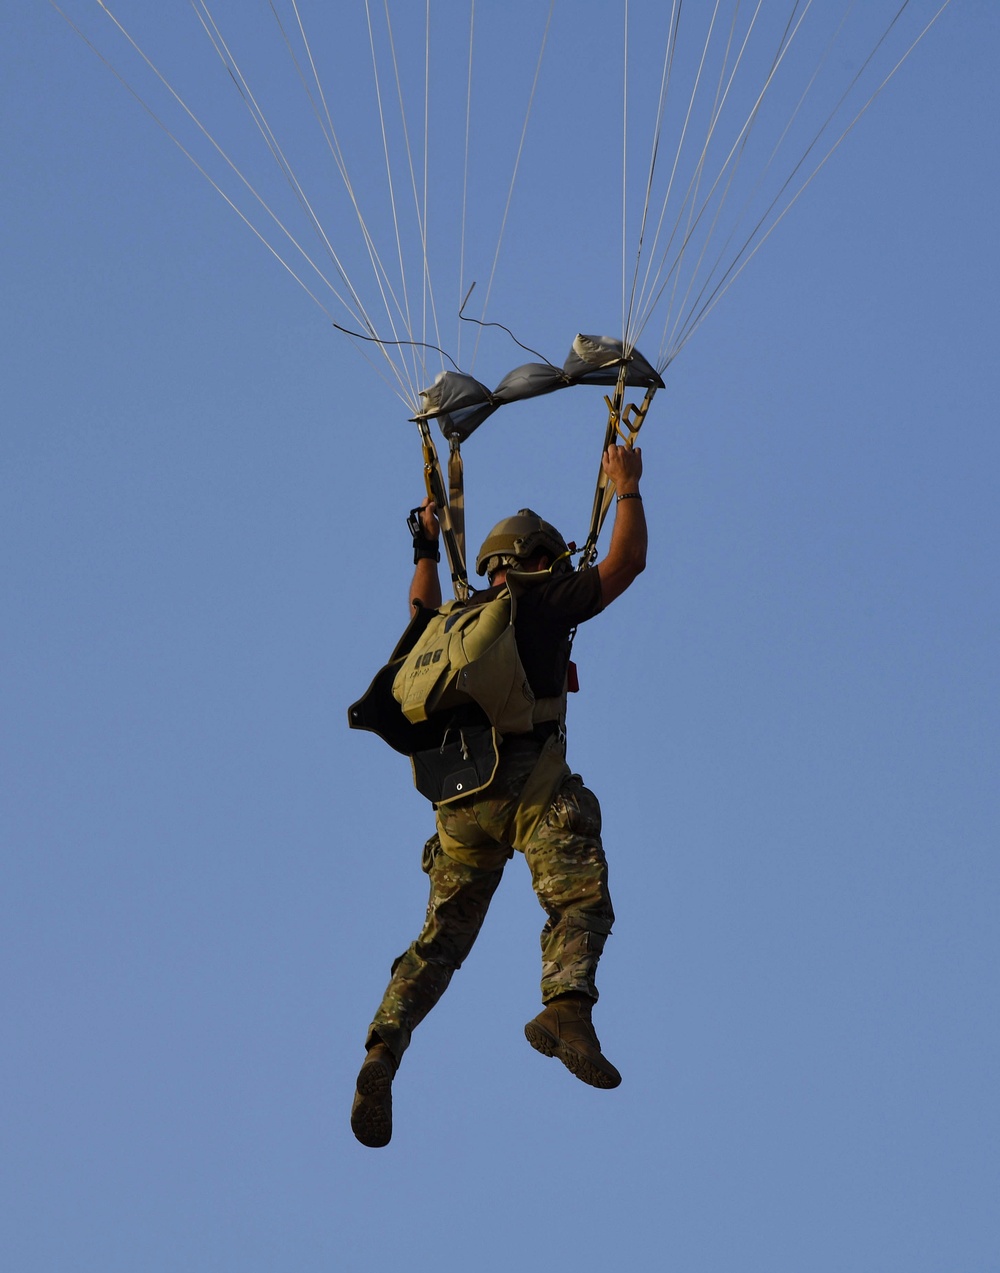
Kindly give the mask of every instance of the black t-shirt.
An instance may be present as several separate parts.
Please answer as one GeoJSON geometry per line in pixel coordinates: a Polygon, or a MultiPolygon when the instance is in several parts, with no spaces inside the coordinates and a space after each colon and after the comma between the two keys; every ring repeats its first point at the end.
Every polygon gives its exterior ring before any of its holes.
{"type": "MultiPolygon", "coordinates": [[[[600,579],[596,568],[558,574],[528,585],[518,592],[514,622],[515,636],[519,655],[531,688],[537,698],[557,696],[563,692],[570,654],[570,633],[581,623],[595,616],[603,609],[600,579]]],[[[476,602],[501,595],[502,585],[476,594],[476,602]]]]}

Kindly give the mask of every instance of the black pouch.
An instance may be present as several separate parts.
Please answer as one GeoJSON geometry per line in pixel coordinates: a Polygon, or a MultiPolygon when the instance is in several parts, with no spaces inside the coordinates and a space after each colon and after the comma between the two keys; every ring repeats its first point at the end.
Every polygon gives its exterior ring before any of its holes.
{"type": "Polygon", "coordinates": [[[489,785],[495,775],[499,760],[499,750],[496,732],[490,725],[463,725],[449,728],[439,746],[411,753],[415,785],[418,791],[437,806],[474,794],[489,785]]]}

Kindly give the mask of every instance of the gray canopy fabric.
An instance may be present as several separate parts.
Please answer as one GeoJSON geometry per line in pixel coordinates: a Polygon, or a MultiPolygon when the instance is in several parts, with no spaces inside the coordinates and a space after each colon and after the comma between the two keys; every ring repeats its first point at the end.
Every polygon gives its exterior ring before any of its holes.
{"type": "Polygon", "coordinates": [[[440,373],[430,387],[421,391],[424,408],[415,419],[436,418],[445,437],[463,442],[500,406],[515,401],[541,396],[572,385],[585,384],[612,386],[617,385],[623,361],[626,365],[625,385],[646,388],[663,388],[661,376],[636,349],[626,356],[622,342],[616,338],[578,334],[562,368],[546,363],[526,363],[510,371],[493,391],[469,375],[448,371],[440,373]]]}

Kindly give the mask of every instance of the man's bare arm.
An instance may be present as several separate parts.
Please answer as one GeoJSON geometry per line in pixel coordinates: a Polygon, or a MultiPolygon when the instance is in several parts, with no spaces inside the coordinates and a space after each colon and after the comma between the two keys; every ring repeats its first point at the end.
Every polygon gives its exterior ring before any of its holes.
{"type": "MultiPolygon", "coordinates": [[[[421,557],[416,562],[409,593],[409,603],[411,616],[419,606],[436,610],[442,603],[442,594],[438,570],[438,562],[432,557],[421,557]]],[[[428,497],[420,507],[420,521],[426,539],[436,547],[439,541],[440,528],[436,512],[436,506],[428,497]]]]}
{"type": "Polygon", "coordinates": [[[639,483],[642,473],[641,449],[611,445],[601,459],[604,471],[614,484],[617,496],[615,520],[608,554],[596,567],[601,581],[603,605],[607,606],[624,592],[645,568],[648,540],[647,527],[642,501],[639,495],[639,483]]]}

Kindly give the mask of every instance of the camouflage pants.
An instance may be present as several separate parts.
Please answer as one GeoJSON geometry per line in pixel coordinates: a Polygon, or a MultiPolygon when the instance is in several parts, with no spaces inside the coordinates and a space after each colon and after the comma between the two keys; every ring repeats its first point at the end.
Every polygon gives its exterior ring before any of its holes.
{"type": "MultiPolygon", "coordinates": [[[[425,922],[418,939],[392,964],[391,979],[369,1031],[367,1046],[379,1037],[399,1060],[409,1043],[412,1031],[438,1001],[473,946],[503,872],[505,861],[513,856],[512,829],[521,790],[538,757],[538,746],[506,743],[497,775],[485,793],[438,809],[438,832],[424,845],[422,865],[430,880],[430,895],[425,922]],[[460,847],[461,862],[442,849],[442,835],[446,844],[460,847]],[[478,856],[484,865],[472,865],[478,856]]],[[[597,1000],[596,969],[614,918],[608,887],[607,864],[601,841],[601,814],[597,799],[576,774],[566,778],[523,849],[538,900],[548,916],[541,934],[543,1003],[570,990],[597,1000]]]]}

